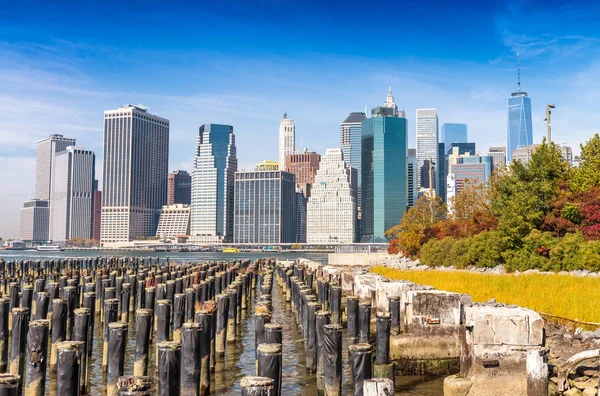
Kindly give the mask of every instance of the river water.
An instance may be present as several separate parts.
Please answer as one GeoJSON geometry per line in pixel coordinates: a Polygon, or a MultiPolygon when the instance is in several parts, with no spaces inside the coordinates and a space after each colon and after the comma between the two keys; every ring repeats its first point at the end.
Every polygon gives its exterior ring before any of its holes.
{"type": "MultiPolygon", "coordinates": [[[[274,279],[272,321],[283,325],[283,342],[282,395],[289,396],[316,395],[316,379],[314,373],[309,373],[304,369],[305,360],[304,343],[294,317],[282,291],[274,279]]],[[[238,329],[237,341],[233,344],[227,344],[226,357],[216,360],[215,374],[211,379],[211,394],[220,395],[241,395],[239,380],[247,375],[255,375],[254,328],[254,319],[250,316],[254,308],[254,300],[242,316],[242,321],[238,329]]],[[[265,253],[182,253],[90,251],[39,252],[33,251],[0,251],[0,259],[9,260],[43,260],[73,257],[109,256],[140,257],[149,257],[178,262],[184,261],[200,262],[218,260],[255,259],[265,257],[265,253]]],[[[443,377],[411,376],[396,376],[396,395],[431,396],[443,396],[443,377]]],[[[102,370],[102,326],[97,316],[94,331],[93,351],[90,360],[90,395],[101,395],[106,393],[106,380],[102,370]]],[[[128,342],[125,357],[124,375],[132,375],[136,336],[134,314],[129,319],[128,342]]],[[[346,329],[344,329],[343,342],[343,395],[351,395],[351,386],[346,329]]],[[[277,259],[290,259],[305,258],[326,263],[328,255],[315,253],[277,253],[277,259]]],[[[149,364],[149,375],[156,379],[155,349],[153,344],[150,349],[149,364]]],[[[55,375],[47,375],[47,393],[55,395],[55,375]]]]}

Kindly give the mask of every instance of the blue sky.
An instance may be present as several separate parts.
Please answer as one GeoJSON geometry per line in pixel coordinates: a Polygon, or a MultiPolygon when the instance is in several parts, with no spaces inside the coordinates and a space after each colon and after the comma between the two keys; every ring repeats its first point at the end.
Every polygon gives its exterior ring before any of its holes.
{"type": "Polygon", "coordinates": [[[36,141],[54,132],[77,138],[77,144],[96,151],[99,177],[101,173],[103,111],[128,103],[145,104],[151,112],[171,120],[170,169],[190,169],[199,125],[206,123],[233,124],[236,135],[240,167],[248,169],[264,159],[277,159],[277,127],[284,111],[296,122],[297,145],[319,152],[339,145],[339,123],[351,112],[382,104],[391,84],[397,104],[407,112],[410,146],[415,147],[415,108],[437,107],[441,122],[463,122],[469,125],[469,137],[483,153],[489,146],[506,145],[506,99],[516,88],[516,53],[521,52],[522,87],[533,100],[534,141],[545,135],[544,108],[546,101],[558,105],[553,114],[553,139],[576,147],[600,129],[600,27],[597,23],[600,6],[594,2],[531,1],[491,2],[385,2],[381,3],[329,1],[153,1],[0,1],[0,137],[1,237],[18,237],[19,211],[22,201],[33,196],[36,141]]]}

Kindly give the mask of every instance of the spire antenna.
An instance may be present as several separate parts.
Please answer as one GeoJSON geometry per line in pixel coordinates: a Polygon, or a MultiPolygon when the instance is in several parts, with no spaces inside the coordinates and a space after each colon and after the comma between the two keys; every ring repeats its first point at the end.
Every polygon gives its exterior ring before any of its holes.
{"type": "Polygon", "coordinates": [[[518,51],[517,55],[518,59],[518,92],[522,91],[521,90],[520,73],[520,54],[518,51]]]}

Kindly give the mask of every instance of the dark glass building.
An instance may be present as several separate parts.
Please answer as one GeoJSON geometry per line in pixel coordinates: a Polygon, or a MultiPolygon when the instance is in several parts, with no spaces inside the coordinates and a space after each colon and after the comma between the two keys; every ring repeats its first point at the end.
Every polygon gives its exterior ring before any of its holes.
{"type": "Polygon", "coordinates": [[[407,204],[407,157],[408,153],[407,130],[407,120],[389,107],[377,107],[372,110],[372,117],[362,122],[362,154],[361,158],[362,166],[362,212],[361,229],[363,242],[385,242],[385,231],[399,223],[405,211],[407,204]]]}
{"type": "Polygon", "coordinates": [[[235,177],[234,233],[233,237],[234,243],[294,243],[296,239],[296,215],[295,211],[296,189],[296,178],[294,174],[282,171],[252,171],[248,172],[236,172],[235,177]]]}

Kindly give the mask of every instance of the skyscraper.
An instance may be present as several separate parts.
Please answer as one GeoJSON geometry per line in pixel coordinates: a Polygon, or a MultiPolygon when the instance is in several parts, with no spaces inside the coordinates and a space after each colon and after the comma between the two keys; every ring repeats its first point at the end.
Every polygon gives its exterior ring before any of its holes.
{"type": "Polygon", "coordinates": [[[181,204],[190,205],[191,201],[191,175],[186,171],[182,170],[178,170],[168,174],[168,182],[167,205],[181,204]]]}
{"type": "Polygon", "coordinates": [[[50,216],[49,201],[47,200],[32,199],[24,202],[23,206],[20,211],[20,238],[22,241],[38,243],[48,241],[49,239],[49,220],[50,216]]]}
{"type": "Polygon", "coordinates": [[[93,230],[92,239],[97,240],[95,241],[100,241],[101,229],[101,223],[102,201],[102,192],[96,189],[97,187],[97,180],[95,185],[93,204],[93,230]]]}
{"type": "Polygon", "coordinates": [[[232,240],[233,230],[234,180],[237,169],[237,161],[235,139],[232,125],[206,124],[200,127],[192,176],[191,219],[191,240],[200,242],[215,243],[232,240]]]}
{"type": "Polygon", "coordinates": [[[168,162],[169,154],[169,120],[150,114],[147,108],[140,105],[125,105],[117,109],[104,112],[103,192],[102,197],[101,240],[103,245],[108,245],[131,241],[141,236],[151,236],[155,235],[161,209],[167,200],[168,162]]]}
{"type": "Polygon", "coordinates": [[[295,127],[293,119],[287,119],[287,113],[284,113],[283,118],[280,123],[279,132],[279,167],[281,170],[286,169],[286,162],[287,155],[293,153],[295,150],[295,127]]]}
{"type": "MultiPolygon", "coordinates": [[[[417,165],[419,170],[417,174],[419,188],[428,188],[431,186],[422,184],[421,177],[425,160],[433,161],[437,161],[438,157],[438,117],[436,109],[416,109],[416,138],[417,160],[417,165]]],[[[434,173],[433,182],[435,187],[435,171],[436,167],[434,165],[434,173]]]]}
{"type": "Polygon", "coordinates": [[[518,58],[518,80],[517,91],[511,94],[511,97],[508,98],[507,153],[507,161],[511,161],[513,157],[512,153],[515,149],[533,144],[531,109],[531,101],[526,92],[521,91],[520,76],[520,58],[518,58]]]}
{"type": "Polygon", "coordinates": [[[365,113],[359,112],[353,112],[340,124],[340,146],[343,154],[343,158],[348,164],[356,169],[358,173],[358,186],[354,187],[357,189],[357,207],[361,207],[361,202],[362,192],[360,188],[361,184],[361,160],[362,154],[361,150],[362,136],[362,122],[367,118],[365,113]]]}
{"type": "Polygon", "coordinates": [[[51,193],[51,181],[53,164],[56,153],[63,151],[69,146],[75,146],[76,139],[66,138],[59,134],[54,134],[44,139],[37,142],[36,163],[35,197],[36,199],[45,200],[49,200],[51,193]]]}
{"type": "Polygon", "coordinates": [[[416,149],[408,149],[407,168],[407,176],[408,174],[407,182],[407,206],[408,208],[412,207],[417,200],[418,195],[417,178],[417,170],[416,149]]]}
{"type": "MultiPolygon", "coordinates": [[[[356,215],[356,229],[357,239],[360,235],[360,225],[362,214],[362,181],[361,177],[362,167],[362,122],[367,119],[366,114],[361,112],[353,112],[340,124],[340,145],[342,152],[344,161],[355,170],[357,182],[354,187],[356,195],[356,204],[357,208],[356,215]]],[[[393,103],[393,96],[391,96],[392,101],[393,103]]],[[[390,96],[391,92],[387,95],[390,96]]]]}
{"type": "Polygon", "coordinates": [[[353,189],[351,169],[343,159],[342,149],[327,149],[317,173],[316,180],[307,207],[307,242],[316,244],[339,243],[351,243],[355,242],[356,197],[353,189]]]}
{"type": "Polygon", "coordinates": [[[467,124],[453,123],[444,123],[441,128],[441,140],[445,145],[446,148],[450,146],[450,144],[455,143],[465,143],[468,141],[467,128],[467,124]]]}
{"type": "Polygon", "coordinates": [[[295,212],[296,184],[295,175],[282,171],[252,171],[248,172],[236,172],[235,177],[235,190],[234,243],[294,243],[296,238],[296,229],[295,212]]]}
{"type": "Polygon", "coordinates": [[[363,241],[385,241],[384,233],[390,228],[399,223],[406,209],[407,193],[407,120],[390,106],[375,107],[372,111],[372,117],[362,122],[362,208],[361,231],[363,241]]]}
{"type": "Polygon", "coordinates": [[[63,243],[74,238],[92,239],[93,229],[93,216],[95,169],[95,154],[91,151],[75,146],[70,146],[64,151],[56,153],[52,175],[52,182],[50,206],[50,232],[49,239],[54,242],[63,243]]]}
{"type": "Polygon", "coordinates": [[[305,148],[304,150],[295,152],[290,154],[286,157],[286,171],[295,175],[297,184],[303,192],[307,199],[310,194],[310,189],[315,180],[321,158],[320,154],[313,152],[308,152],[305,148]]]}
{"type": "Polygon", "coordinates": [[[443,143],[438,143],[438,155],[437,162],[435,167],[437,179],[435,185],[436,190],[436,194],[441,198],[443,202],[446,202],[446,192],[447,188],[446,181],[447,174],[446,173],[446,164],[445,143],[441,142],[443,143]]]}

